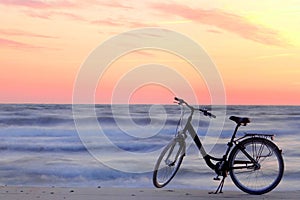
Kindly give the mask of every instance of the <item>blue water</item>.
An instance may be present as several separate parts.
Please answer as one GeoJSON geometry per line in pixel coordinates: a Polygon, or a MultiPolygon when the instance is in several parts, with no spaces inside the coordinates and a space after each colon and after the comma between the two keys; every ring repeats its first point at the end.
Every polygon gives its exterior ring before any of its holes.
{"type": "MultiPolygon", "coordinates": [[[[180,108],[175,105],[156,106],[150,105],[95,105],[95,112],[91,113],[89,105],[78,105],[75,116],[71,105],[3,104],[0,107],[0,185],[53,186],[70,186],[87,187],[91,186],[116,187],[152,187],[152,170],[160,151],[172,138],[175,132],[180,114],[180,108]]],[[[199,114],[195,114],[193,123],[200,137],[204,142],[206,147],[213,156],[220,156],[224,151],[228,140],[234,127],[234,123],[227,119],[231,115],[246,116],[251,118],[251,123],[245,127],[241,127],[238,135],[242,136],[246,132],[256,132],[277,134],[274,141],[283,150],[285,163],[285,175],[277,190],[292,190],[299,189],[300,179],[300,135],[299,131],[300,125],[300,107],[296,106],[227,106],[224,114],[224,107],[214,107],[213,111],[218,117],[214,119],[210,119],[199,114]],[[222,129],[213,127],[214,123],[223,123],[221,115],[226,114],[225,123],[222,129]]],[[[182,166],[178,174],[168,186],[172,188],[180,187],[186,188],[213,189],[219,184],[211,179],[216,175],[204,164],[204,160],[200,158],[195,146],[190,145],[182,166]]],[[[236,190],[229,177],[224,189],[236,190]]]]}

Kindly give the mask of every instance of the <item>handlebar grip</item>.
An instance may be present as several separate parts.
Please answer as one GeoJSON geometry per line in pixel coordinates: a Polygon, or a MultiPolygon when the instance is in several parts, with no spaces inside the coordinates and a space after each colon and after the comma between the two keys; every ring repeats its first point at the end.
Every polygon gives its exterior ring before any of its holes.
{"type": "Polygon", "coordinates": [[[209,113],[209,116],[213,118],[216,118],[216,116],[211,113],[209,113]]]}
{"type": "Polygon", "coordinates": [[[207,116],[214,118],[216,118],[216,116],[204,109],[199,109],[199,111],[203,112],[204,115],[207,116]]]}
{"type": "Polygon", "coordinates": [[[174,97],[174,100],[177,101],[178,104],[181,104],[186,103],[184,100],[177,97],[174,97]]]}

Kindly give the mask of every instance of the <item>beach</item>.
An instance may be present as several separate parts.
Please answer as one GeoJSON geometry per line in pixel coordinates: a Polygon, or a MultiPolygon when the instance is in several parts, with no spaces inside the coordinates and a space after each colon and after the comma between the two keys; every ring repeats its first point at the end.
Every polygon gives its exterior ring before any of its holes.
{"type": "Polygon", "coordinates": [[[247,126],[240,129],[238,137],[243,136],[244,132],[259,132],[277,135],[273,140],[283,151],[285,166],[284,176],[280,183],[271,193],[261,196],[251,196],[239,191],[229,177],[224,186],[225,193],[220,195],[208,195],[208,192],[216,189],[219,183],[213,180],[215,172],[205,165],[204,160],[200,157],[195,145],[191,144],[188,149],[182,165],[173,180],[164,189],[155,189],[152,182],[153,169],[156,161],[162,149],[174,136],[174,131],[177,127],[179,108],[175,105],[167,105],[155,108],[150,105],[130,105],[128,114],[126,105],[116,105],[118,112],[114,113],[111,105],[96,105],[96,120],[87,112],[88,106],[83,104],[78,110],[81,124],[75,124],[71,105],[64,105],[2,104],[0,108],[0,148],[1,152],[0,169],[0,199],[118,199],[186,199],[229,198],[299,199],[299,191],[300,177],[299,165],[300,161],[299,146],[300,141],[299,124],[300,106],[227,106],[226,121],[222,133],[218,134],[218,129],[209,125],[220,120],[223,110],[217,107],[212,112],[219,117],[212,120],[196,114],[193,122],[199,136],[208,152],[211,146],[211,155],[222,155],[235,124],[227,118],[232,115],[251,117],[252,122],[247,126]],[[99,123],[101,130],[94,126],[93,122],[99,123]],[[132,121],[127,121],[129,114],[132,121]]]}
{"type": "Polygon", "coordinates": [[[200,199],[274,199],[300,199],[300,190],[296,191],[290,191],[286,192],[282,191],[275,191],[262,195],[251,195],[237,191],[225,191],[221,194],[208,194],[209,191],[192,189],[169,189],[135,188],[104,188],[100,187],[92,188],[79,188],[57,187],[33,187],[11,186],[2,186],[0,189],[0,199],[11,200],[16,200],[20,199],[25,200],[32,200],[36,199],[41,200],[59,200],[63,199],[70,200],[79,200],[83,199],[88,200],[110,200],[114,199],[131,200],[139,199],[148,200],[152,199],[159,200],[171,200],[200,199]]]}

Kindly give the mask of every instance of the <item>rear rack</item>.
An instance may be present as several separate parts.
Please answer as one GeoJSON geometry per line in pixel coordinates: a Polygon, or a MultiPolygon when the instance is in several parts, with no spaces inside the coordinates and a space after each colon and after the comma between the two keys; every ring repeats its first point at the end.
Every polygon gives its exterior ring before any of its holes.
{"type": "Polygon", "coordinates": [[[271,134],[257,133],[244,133],[244,136],[240,138],[239,138],[235,141],[238,141],[246,137],[254,137],[267,138],[271,138],[269,139],[274,140],[275,134],[271,134]]]}

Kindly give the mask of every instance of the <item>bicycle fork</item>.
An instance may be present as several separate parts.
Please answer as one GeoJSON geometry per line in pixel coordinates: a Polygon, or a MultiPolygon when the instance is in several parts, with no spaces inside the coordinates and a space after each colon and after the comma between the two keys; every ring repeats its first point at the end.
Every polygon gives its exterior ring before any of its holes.
{"type": "Polygon", "coordinates": [[[171,148],[165,161],[165,164],[170,167],[170,166],[174,166],[174,165],[179,157],[181,153],[182,153],[184,157],[185,155],[185,143],[184,138],[185,140],[184,136],[177,136],[176,140],[178,141],[175,141],[179,143],[179,150],[178,150],[176,155],[175,158],[171,158],[170,160],[170,156],[172,155],[172,151],[173,152],[176,145],[176,144],[171,148]],[[181,152],[183,151],[183,153],[181,152]]]}

